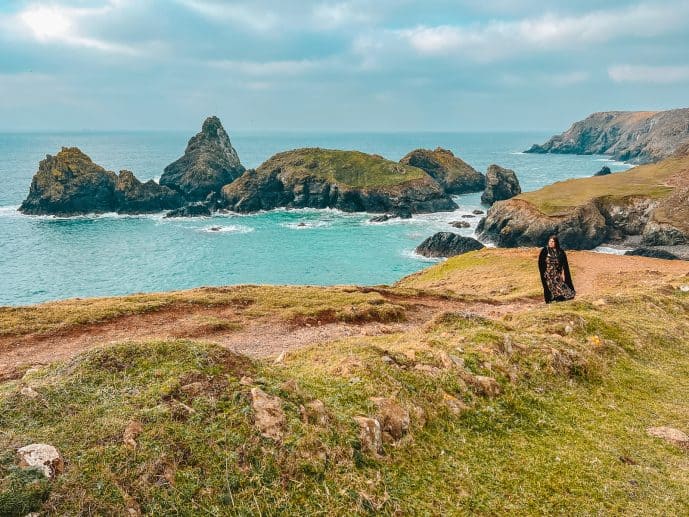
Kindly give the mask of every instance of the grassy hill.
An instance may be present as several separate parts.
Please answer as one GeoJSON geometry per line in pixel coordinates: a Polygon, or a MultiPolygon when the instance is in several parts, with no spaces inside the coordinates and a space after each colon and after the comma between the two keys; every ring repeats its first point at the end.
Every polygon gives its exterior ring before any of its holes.
{"type": "Polygon", "coordinates": [[[482,250],[448,260],[392,285],[373,288],[246,286],[92,300],[79,300],[0,310],[0,364],[13,362],[21,348],[39,342],[56,350],[80,330],[96,335],[97,346],[53,364],[29,368],[30,357],[0,384],[0,515],[20,515],[39,510],[48,514],[316,515],[369,514],[681,514],[689,505],[689,450],[647,435],[646,427],[666,425],[689,431],[689,357],[685,336],[689,335],[689,294],[678,287],[689,284],[689,265],[636,257],[605,257],[587,252],[572,253],[573,275],[582,295],[577,301],[547,306],[540,302],[533,250],[482,250]],[[312,343],[276,356],[240,355],[219,345],[221,336],[251,331],[256,321],[279,328],[278,341],[294,330],[314,332],[312,343]],[[111,345],[104,330],[109,323],[135,329],[135,321],[159,315],[157,325],[186,326],[191,312],[204,315],[195,338],[135,338],[111,345]],[[67,467],[53,482],[16,467],[15,449],[33,442],[51,443],[61,451],[67,467]],[[277,399],[284,414],[276,440],[262,436],[251,399],[256,387],[277,399]],[[370,447],[354,417],[376,417],[389,436],[380,449],[370,447]],[[137,429],[132,442],[124,439],[125,429],[137,429]],[[333,328],[344,330],[331,340],[326,332],[333,328]]]}

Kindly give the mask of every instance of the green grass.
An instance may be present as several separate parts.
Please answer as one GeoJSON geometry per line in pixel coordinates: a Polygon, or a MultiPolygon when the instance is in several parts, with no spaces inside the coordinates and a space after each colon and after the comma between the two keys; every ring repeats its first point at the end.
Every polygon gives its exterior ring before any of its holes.
{"type": "Polygon", "coordinates": [[[689,418],[689,354],[681,336],[689,335],[689,294],[666,288],[639,293],[620,293],[599,306],[585,300],[542,307],[498,321],[462,313],[447,313],[421,329],[405,333],[349,338],[290,352],[280,365],[248,359],[212,346],[191,341],[158,341],[122,345],[89,353],[0,385],[0,500],[0,514],[21,515],[35,508],[54,515],[124,514],[129,507],[148,514],[272,515],[279,514],[339,515],[346,514],[596,514],[603,513],[657,515],[681,514],[689,504],[689,453],[644,434],[647,426],[668,425],[685,429],[689,418]],[[352,416],[376,414],[371,396],[391,396],[412,412],[411,431],[396,444],[387,444],[380,458],[363,452],[352,416]],[[238,381],[246,375],[268,393],[281,397],[287,418],[286,437],[280,445],[261,437],[253,426],[248,387],[238,381]],[[63,453],[68,468],[49,486],[15,470],[12,450],[32,442],[49,442],[63,453]],[[325,403],[330,421],[325,425],[303,423],[298,406],[317,398],[325,403]],[[503,392],[489,399],[472,383],[473,375],[495,376],[503,392]],[[122,431],[133,419],[143,424],[136,451],[122,444],[122,431]],[[444,401],[447,394],[460,399],[471,408],[460,416],[451,414],[444,401]],[[464,368],[443,366],[445,353],[464,358],[464,368]],[[19,394],[19,388],[29,385],[41,395],[33,400],[19,394]],[[181,387],[198,382],[201,390],[194,396],[181,387]],[[436,367],[433,372],[415,369],[418,364],[436,367]]]}
{"type": "Polygon", "coordinates": [[[323,178],[332,183],[358,188],[389,187],[428,177],[426,173],[418,168],[387,160],[379,156],[353,151],[332,150],[317,148],[307,148],[277,154],[259,167],[258,171],[267,170],[272,170],[279,167],[284,172],[299,176],[312,175],[323,178]]]}
{"type": "Polygon", "coordinates": [[[522,199],[529,202],[546,215],[559,215],[567,213],[574,208],[599,198],[608,198],[612,201],[618,202],[622,199],[635,196],[647,196],[653,198],[664,198],[672,192],[672,187],[665,184],[669,177],[687,167],[688,159],[684,157],[667,159],[659,163],[639,166],[629,170],[604,176],[566,180],[554,183],[535,191],[520,194],[516,199],[522,199]]]}

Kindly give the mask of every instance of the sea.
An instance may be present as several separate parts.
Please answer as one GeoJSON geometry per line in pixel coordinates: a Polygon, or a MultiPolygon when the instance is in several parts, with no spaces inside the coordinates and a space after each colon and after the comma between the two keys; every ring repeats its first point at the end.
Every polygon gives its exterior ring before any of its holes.
{"type": "MultiPolygon", "coordinates": [[[[251,214],[221,214],[206,218],[165,219],[163,213],[137,216],[112,214],[90,215],[68,218],[23,215],[16,210],[28,192],[31,179],[46,154],[55,154],[64,146],[76,146],[109,171],[132,170],[140,180],[159,179],[164,167],[182,155],[191,132],[152,132],[0,133],[0,305],[16,306],[66,298],[104,296],[236,284],[378,285],[392,283],[437,261],[416,255],[413,249],[426,238],[438,231],[453,231],[472,237],[480,216],[474,216],[473,210],[487,210],[480,202],[480,193],[456,196],[457,211],[418,215],[406,220],[395,219],[382,223],[370,223],[371,214],[311,209],[276,210],[251,214]],[[459,219],[471,222],[470,228],[456,229],[448,224],[459,219]]],[[[629,165],[598,156],[523,154],[523,150],[548,139],[550,132],[432,133],[229,132],[233,144],[246,168],[256,167],[277,152],[304,147],[358,150],[381,155],[395,161],[414,149],[444,147],[482,172],[492,163],[515,170],[525,192],[560,180],[590,176],[606,164],[614,172],[627,169],[629,165]]]]}

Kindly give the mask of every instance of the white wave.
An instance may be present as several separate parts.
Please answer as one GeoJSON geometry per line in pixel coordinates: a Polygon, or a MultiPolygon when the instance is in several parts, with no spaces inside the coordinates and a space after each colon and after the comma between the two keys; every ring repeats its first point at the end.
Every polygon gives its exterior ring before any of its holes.
{"type": "Polygon", "coordinates": [[[591,250],[599,253],[619,255],[623,255],[632,248],[614,248],[606,246],[599,246],[591,250]]]}
{"type": "Polygon", "coordinates": [[[205,233],[236,233],[243,234],[253,232],[255,229],[251,227],[243,225],[227,225],[223,226],[207,226],[198,230],[205,233]]]}
{"type": "Polygon", "coordinates": [[[401,251],[401,255],[406,258],[420,261],[432,263],[436,263],[440,262],[444,260],[444,258],[427,257],[419,254],[413,249],[404,249],[401,251]]]}
{"type": "Polygon", "coordinates": [[[18,211],[19,205],[14,205],[10,206],[4,206],[0,207],[0,217],[6,217],[10,218],[21,217],[25,215],[18,211]]]}

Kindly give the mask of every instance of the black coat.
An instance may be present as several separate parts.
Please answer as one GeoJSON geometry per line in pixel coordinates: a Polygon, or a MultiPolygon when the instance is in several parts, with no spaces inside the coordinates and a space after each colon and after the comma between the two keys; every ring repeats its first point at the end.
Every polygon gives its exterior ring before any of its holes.
{"type": "MultiPolygon", "coordinates": [[[[546,259],[548,250],[546,246],[540,251],[538,262],[540,274],[544,292],[544,298],[546,303],[550,303],[553,299],[552,295],[547,285],[545,276],[546,268],[546,259]]],[[[569,286],[574,292],[575,290],[573,284],[567,259],[566,253],[560,248],[558,251],[558,258],[564,272],[565,278],[565,284],[569,286]]]]}

